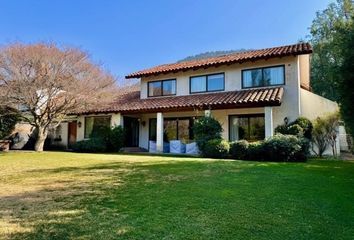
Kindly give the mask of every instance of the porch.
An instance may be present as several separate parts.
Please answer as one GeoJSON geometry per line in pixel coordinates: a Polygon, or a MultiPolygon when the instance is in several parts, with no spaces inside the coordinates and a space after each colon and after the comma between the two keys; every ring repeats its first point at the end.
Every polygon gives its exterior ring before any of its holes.
{"type": "Polygon", "coordinates": [[[113,126],[122,126],[126,132],[126,147],[138,147],[158,153],[168,152],[168,145],[173,141],[178,141],[180,145],[195,143],[192,128],[196,119],[205,115],[210,115],[220,122],[223,129],[222,138],[232,141],[242,139],[252,141],[261,140],[273,135],[274,127],[283,123],[284,117],[297,118],[298,114],[286,105],[282,106],[283,87],[274,87],[272,88],[252,89],[246,90],[178,96],[147,98],[140,98],[140,91],[136,91],[122,94],[112,106],[106,109],[98,109],[77,113],[74,120],[67,124],[64,134],[66,143],[83,140],[89,138],[92,131],[98,125],[113,126]],[[70,130],[69,124],[78,128],[70,130]],[[157,146],[152,149],[152,145],[157,146]]]}
{"type": "Polygon", "coordinates": [[[170,145],[171,143],[175,144],[176,148],[181,148],[180,152],[172,151],[172,153],[186,153],[186,145],[195,143],[192,127],[195,121],[200,117],[206,115],[210,115],[219,121],[223,129],[222,137],[226,140],[235,141],[233,140],[245,139],[252,141],[260,140],[272,136],[274,131],[274,113],[273,109],[278,107],[267,106],[269,107],[204,110],[145,113],[136,113],[124,114],[120,113],[80,115],[77,119],[77,141],[89,138],[93,128],[104,125],[115,126],[122,126],[126,133],[125,147],[130,148],[140,148],[150,152],[163,153],[171,152],[170,145]]]}

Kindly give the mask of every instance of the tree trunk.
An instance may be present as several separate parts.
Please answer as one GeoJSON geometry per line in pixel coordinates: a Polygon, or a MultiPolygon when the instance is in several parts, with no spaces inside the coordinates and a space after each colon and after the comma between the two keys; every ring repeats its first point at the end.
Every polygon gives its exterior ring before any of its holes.
{"type": "Polygon", "coordinates": [[[47,137],[47,133],[48,133],[46,128],[40,127],[38,127],[37,130],[38,130],[37,137],[34,148],[34,150],[38,152],[42,152],[43,150],[45,141],[47,137]]]}

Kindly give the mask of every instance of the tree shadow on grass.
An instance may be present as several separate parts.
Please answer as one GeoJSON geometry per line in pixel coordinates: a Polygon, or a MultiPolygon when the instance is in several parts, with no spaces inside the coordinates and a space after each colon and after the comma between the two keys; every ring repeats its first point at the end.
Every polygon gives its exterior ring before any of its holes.
{"type": "MultiPolygon", "coordinates": [[[[38,179],[37,187],[17,194],[6,194],[0,197],[0,238],[9,239],[144,239],[172,238],[176,239],[217,238],[221,236],[231,239],[236,233],[244,237],[264,236],[271,231],[267,227],[280,230],[272,236],[281,236],[285,233],[296,235],[296,229],[281,227],[290,225],[280,216],[272,214],[273,204],[277,207],[289,197],[298,201],[295,205],[284,205],[283,213],[291,214],[297,211],[297,205],[302,203],[298,195],[304,184],[293,184],[297,176],[285,171],[298,169],[299,172],[309,171],[304,164],[289,164],[224,161],[169,161],[161,157],[161,161],[121,162],[111,162],[80,167],[65,167],[30,170],[22,174],[22,181],[38,179]],[[288,190],[294,190],[293,194],[287,195],[288,190]],[[282,194],[275,194],[282,190],[282,194]]],[[[323,179],[317,177],[317,182],[323,179]]]]}
{"type": "MultiPolygon", "coordinates": [[[[11,194],[0,197],[0,220],[4,226],[0,233],[0,238],[11,239],[103,239],[115,239],[119,237],[137,237],[147,231],[159,231],[159,229],[144,229],[150,225],[145,222],[149,216],[155,214],[154,208],[159,207],[160,194],[171,191],[170,187],[179,182],[203,176],[210,177],[210,162],[156,161],[149,164],[145,162],[130,164],[122,162],[105,163],[80,167],[69,167],[29,170],[23,174],[22,180],[26,182],[26,177],[36,178],[38,175],[38,185],[34,190],[29,189],[18,194],[11,194]],[[140,233],[131,235],[139,227],[140,233]]],[[[168,210],[170,205],[167,199],[162,208],[168,210]]],[[[172,202],[179,203],[177,194],[172,202]]],[[[186,194],[191,189],[185,189],[186,194]]],[[[156,228],[155,224],[149,227],[156,228]]],[[[170,220],[164,219],[165,223],[170,220]]]]}

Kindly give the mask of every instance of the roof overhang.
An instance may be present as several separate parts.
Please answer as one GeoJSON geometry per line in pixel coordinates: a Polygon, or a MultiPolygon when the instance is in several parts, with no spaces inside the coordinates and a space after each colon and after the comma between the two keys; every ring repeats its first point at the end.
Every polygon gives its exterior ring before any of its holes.
{"type": "Polygon", "coordinates": [[[180,96],[160,97],[140,99],[140,92],[128,93],[113,103],[112,103],[110,107],[97,109],[93,109],[76,113],[81,115],[86,114],[119,113],[127,114],[128,113],[145,113],[166,112],[187,111],[191,111],[213,109],[213,110],[220,109],[249,108],[253,108],[269,106],[281,106],[284,91],[283,87],[271,87],[267,88],[249,89],[245,90],[224,92],[199,94],[180,96]]]}
{"type": "Polygon", "coordinates": [[[175,73],[182,71],[195,70],[203,68],[218,67],[224,65],[230,65],[236,63],[241,63],[261,60],[265,60],[274,58],[278,58],[290,56],[294,56],[312,53],[312,46],[308,43],[298,43],[298,44],[276,47],[257,50],[248,51],[225,55],[217,57],[208,58],[177,63],[161,65],[132,73],[126,76],[126,78],[138,78],[145,77],[162,74],[175,73]]]}

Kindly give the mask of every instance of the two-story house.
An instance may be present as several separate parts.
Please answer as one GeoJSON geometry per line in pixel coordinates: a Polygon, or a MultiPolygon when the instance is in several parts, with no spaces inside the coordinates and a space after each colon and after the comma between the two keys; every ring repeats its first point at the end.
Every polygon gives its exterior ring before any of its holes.
{"type": "Polygon", "coordinates": [[[192,127],[196,118],[205,114],[210,114],[222,124],[224,138],[230,141],[244,139],[252,141],[264,139],[273,135],[275,127],[287,121],[292,121],[301,116],[313,119],[326,113],[338,110],[337,104],[311,92],[310,87],[310,55],[313,49],[307,42],[293,45],[276,47],[230,54],[217,57],[161,65],[129,74],[126,78],[140,78],[140,88],[131,88],[119,96],[109,108],[95,109],[72,116],[72,119],[61,124],[59,133],[61,143],[66,145],[89,137],[93,127],[101,125],[122,125],[127,133],[127,147],[134,147],[149,148],[149,141],[156,141],[157,152],[163,152],[163,143],[173,140],[180,140],[184,142],[193,142],[193,134],[192,127]]]}

